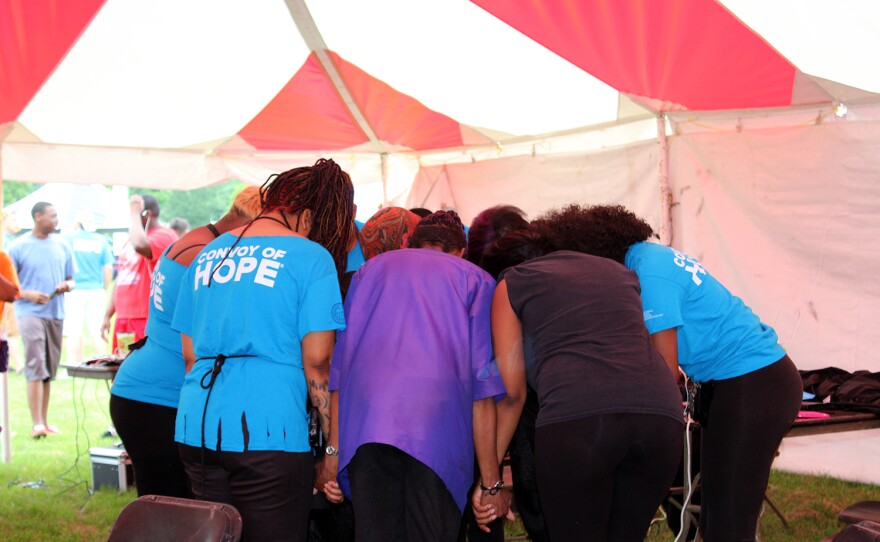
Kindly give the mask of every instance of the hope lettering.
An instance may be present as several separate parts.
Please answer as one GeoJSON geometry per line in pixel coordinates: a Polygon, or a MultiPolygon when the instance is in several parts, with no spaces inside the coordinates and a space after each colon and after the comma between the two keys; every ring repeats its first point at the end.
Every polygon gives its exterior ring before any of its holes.
{"type": "Polygon", "coordinates": [[[283,265],[280,261],[287,253],[283,250],[277,250],[272,247],[266,247],[261,250],[259,245],[244,245],[233,249],[225,248],[214,249],[200,254],[195,272],[195,287],[196,291],[200,286],[207,286],[211,281],[221,284],[231,282],[239,282],[243,277],[252,275],[254,283],[269,287],[274,287],[278,271],[283,265]],[[219,266],[215,266],[216,259],[223,261],[219,266]],[[255,257],[255,253],[259,253],[260,258],[255,257]],[[239,259],[222,259],[226,257],[239,259]]]}
{"type": "Polygon", "coordinates": [[[164,312],[162,301],[162,295],[163,291],[162,288],[166,276],[157,270],[154,274],[151,284],[150,293],[154,306],[159,310],[164,312]]]}

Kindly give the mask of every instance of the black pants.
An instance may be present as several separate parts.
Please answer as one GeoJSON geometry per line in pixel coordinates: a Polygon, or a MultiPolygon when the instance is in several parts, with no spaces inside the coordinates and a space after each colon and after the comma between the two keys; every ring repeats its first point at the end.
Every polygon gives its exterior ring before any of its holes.
{"type": "Polygon", "coordinates": [[[358,542],[426,542],[455,541],[458,533],[461,519],[461,511],[440,477],[424,464],[395,447],[373,443],[360,446],[348,467],[355,518],[355,537],[358,542]]]}
{"type": "Polygon", "coordinates": [[[151,494],[186,498],[190,497],[188,480],[174,440],[175,422],[177,409],[123,398],[111,394],[110,403],[110,411],[112,422],[119,435],[132,462],[138,496],[151,494]]]}
{"type": "Polygon", "coordinates": [[[191,483],[193,495],[198,499],[231,504],[241,513],[243,522],[242,541],[257,542],[274,541],[303,542],[307,540],[308,522],[314,478],[314,460],[311,452],[295,453],[275,451],[225,452],[204,450],[204,464],[201,448],[184,445],[179,445],[180,454],[191,483]]]}
{"type": "Polygon", "coordinates": [[[560,542],[588,540],[592,542],[640,542],[644,539],[653,516],[664,499],[682,457],[683,425],[675,420],[664,416],[639,414],[606,414],[543,426],[536,428],[536,475],[546,525],[551,541],[560,542]]]}
{"type": "Polygon", "coordinates": [[[701,448],[701,531],[708,542],[755,540],[758,520],[769,477],[771,466],[781,440],[794,421],[802,401],[802,380],[794,364],[787,356],[763,369],[735,378],[712,382],[713,392],[708,411],[708,422],[702,427],[701,448]]]}
{"type": "MultiPolygon", "coordinates": [[[[537,393],[529,386],[524,407],[508,449],[509,455],[514,498],[517,511],[530,540],[534,542],[549,542],[538,492],[535,474],[534,446],[535,440],[535,423],[539,409],[537,393]]],[[[471,506],[469,494],[458,542],[501,542],[504,538],[504,519],[500,518],[488,524],[492,532],[486,533],[476,526],[471,506]]],[[[478,480],[478,468],[475,474],[478,480]]]]}

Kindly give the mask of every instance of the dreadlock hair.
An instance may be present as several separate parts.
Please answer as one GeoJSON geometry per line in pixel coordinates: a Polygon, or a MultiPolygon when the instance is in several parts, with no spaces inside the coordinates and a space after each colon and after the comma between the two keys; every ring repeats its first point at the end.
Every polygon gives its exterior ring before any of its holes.
{"type": "Polygon", "coordinates": [[[524,217],[526,213],[517,207],[510,205],[499,205],[487,209],[481,212],[473,219],[468,233],[467,258],[470,262],[479,265],[484,252],[493,242],[511,232],[527,228],[529,224],[524,217]]]}
{"type": "Polygon", "coordinates": [[[495,240],[492,244],[485,248],[479,266],[497,280],[503,271],[527,261],[553,252],[553,247],[541,233],[534,229],[528,228],[513,231],[495,240]]]}
{"type": "Polygon", "coordinates": [[[436,247],[447,253],[452,253],[464,249],[466,245],[464,227],[458,214],[451,211],[437,211],[422,219],[415,228],[408,242],[408,248],[417,248],[436,247]]]}
{"type": "Polygon", "coordinates": [[[644,241],[655,235],[653,230],[646,222],[621,205],[604,205],[584,206],[572,204],[562,208],[551,210],[533,222],[533,226],[559,250],[569,250],[612,259],[623,265],[628,248],[636,243],[644,241]]]}
{"type": "Polygon", "coordinates": [[[312,225],[308,238],[318,243],[328,250],[333,258],[340,277],[344,274],[354,218],[352,213],[354,189],[349,175],[333,160],[321,158],[312,166],[295,168],[269,178],[261,188],[262,214],[278,210],[287,215],[296,215],[307,209],[312,210],[312,225]]]}

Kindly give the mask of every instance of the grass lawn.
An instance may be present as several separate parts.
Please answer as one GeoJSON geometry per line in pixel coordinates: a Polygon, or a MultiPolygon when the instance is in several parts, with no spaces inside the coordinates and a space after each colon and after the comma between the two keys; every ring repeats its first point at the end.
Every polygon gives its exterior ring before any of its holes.
{"type": "Polygon", "coordinates": [[[10,413],[10,426],[3,429],[11,432],[12,461],[8,464],[0,463],[0,532],[4,541],[91,541],[106,540],[109,529],[121,508],[137,496],[134,491],[120,493],[106,488],[91,494],[91,464],[88,447],[113,445],[117,440],[101,437],[110,424],[108,408],[109,394],[106,381],[62,376],[63,369],[52,386],[49,413],[50,423],[59,427],[63,433],[36,440],[31,438],[31,423],[26,398],[26,383],[23,375],[8,373],[10,413]]]}
{"type": "MultiPolygon", "coordinates": [[[[61,377],[53,384],[49,413],[50,421],[64,432],[34,441],[30,436],[30,419],[27,408],[24,376],[8,373],[11,426],[3,429],[12,433],[12,463],[0,465],[0,538],[3,542],[48,541],[104,541],[118,512],[137,495],[132,491],[120,493],[109,488],[90,494],[91,478],[89,447],[113,445],[116,439],[100,437],[109,425],[107,381],[61,377]]],[[[768,510],[761,521],[762,540],[773,542],[816,542],[838,530],[837,513],[846,506],[861,500],[880,500],[880,487],[847,482],[825,477],[802,476],[774,471],[771,478],[768,494],[790,522],[791,530],[786,531],[777,517],[768,510]]],[[[671,541],[675,537],[663,523],[653,527],[646,540],[654,542],[671,541]]],[[[518,522],[509,525],[506,532],[511,536],[524,534],[518,522]]]]}

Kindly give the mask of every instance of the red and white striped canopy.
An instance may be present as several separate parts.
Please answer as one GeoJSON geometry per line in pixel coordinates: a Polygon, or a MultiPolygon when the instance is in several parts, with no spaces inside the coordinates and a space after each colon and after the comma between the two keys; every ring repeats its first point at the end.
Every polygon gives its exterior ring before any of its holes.
{"type": "Polygon", "coordinates": [[[136,185],[174,188],[202,186],[232,177],[258,182],[268,173],[328,152],[342,157],[385,157],[382,167],[364,168],[364,176],[381,175],[390,157],[478,147],[627,120],[666,111],[771,108],[860,99],[880,89],[880,71],[872,51],[880,50],[880,5],[856,0],[782,0],[770,3],[760,0],[474,0],[310,0],[0,0],[0,141],[5,179],[136,185]]]}

